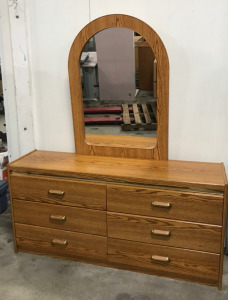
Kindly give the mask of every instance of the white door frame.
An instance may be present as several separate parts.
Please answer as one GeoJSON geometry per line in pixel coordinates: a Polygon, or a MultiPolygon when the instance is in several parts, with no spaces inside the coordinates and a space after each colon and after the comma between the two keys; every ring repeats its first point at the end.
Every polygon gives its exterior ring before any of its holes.
{"type": "Polygon", "coordinates": [[[2,70],[4,98],[6,125],[8,144],[9,156],[10,160],[16,159],[18,157],[25,154],[34,149],[34,137],[33,120],[31,96],[29,67],[27,45],[26,25],[24,7],[24,0],[1,0],[0,3],[0,53],[2,64],[2,70]]]}

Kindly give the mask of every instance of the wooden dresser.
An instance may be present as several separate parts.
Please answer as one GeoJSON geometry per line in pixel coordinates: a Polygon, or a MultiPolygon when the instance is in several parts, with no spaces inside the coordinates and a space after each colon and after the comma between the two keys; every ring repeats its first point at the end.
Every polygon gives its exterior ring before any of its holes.
{"type": "Polygon", "coordinates": [[[15,243],[15,251],[20,251],[57,257],[162,276],[217,286],[221,290],[226,210],[227,182],[223,164],[176,161],[161,161],[94,156],[86,156],[69,153],[35,151],[9,164],[8,168],[15,243]]]}

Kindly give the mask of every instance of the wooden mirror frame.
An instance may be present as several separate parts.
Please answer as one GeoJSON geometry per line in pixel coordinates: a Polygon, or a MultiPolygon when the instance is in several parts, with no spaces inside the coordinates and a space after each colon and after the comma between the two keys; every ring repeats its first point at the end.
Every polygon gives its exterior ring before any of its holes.
{"type": "Polygon", "coordinates": [[[167,53],[162,41],[155,31],[148,25],[142,21],[131,16],[118,14],[114,14],[101,17],[92,21],[81,30],[73,42],[70,52],[68,65],[71,97],[73,120],[75,143],[76,153],[83,155],[93,155],[123,157],[147,159],[168,160],[168,127],[169,93],[169,62],[167,53]],[[80,69],[80,59],[82,50],[87,41],[93,36],[100,31],[112,27],[122,27],[130,29],[138,33],[144,37],[154,52],[157,62],[157,138],[149,138],[126,136],[85,134],[85,130],[83,104],[80,69]]]}

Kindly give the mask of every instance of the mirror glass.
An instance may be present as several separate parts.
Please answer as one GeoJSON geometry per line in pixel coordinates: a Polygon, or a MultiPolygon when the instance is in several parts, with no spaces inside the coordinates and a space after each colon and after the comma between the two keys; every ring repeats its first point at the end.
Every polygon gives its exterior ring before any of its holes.
{"type": "Polygon", "coordinates": [[[86,134],[115,135],[123,135],[147,137],[156,137],[157,119],[157,66],[155,57],[153,51],[147,42],[143,37],[129,29],[116,27],[103,30],[93,36],[85,45],[82,52],[80,61],[81,83],[83,98],[85,128],[86,134]]]}

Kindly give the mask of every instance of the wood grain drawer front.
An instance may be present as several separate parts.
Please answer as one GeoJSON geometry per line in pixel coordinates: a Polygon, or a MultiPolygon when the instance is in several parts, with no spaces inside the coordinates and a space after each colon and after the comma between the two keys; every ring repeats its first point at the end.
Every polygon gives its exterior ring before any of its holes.
{"type": "Polygon", "coordinates": [[[93,234],[102,235],[106,236],[106,212],[102,211],[58,205],[43,204],[13,199],[14,214],[14,218],[16,223],[21,223],[25,224],[34,225],[59,229],[93,234]]]}
{"type": "Polygon", "coordinates": [[[107,207],[108,211],[127,213],[149,216],[167,218],[211,224],[220,225],[222,224],[223,201],[223,195],[217,194],[193,193],[178,191],[154,189],[148,188],[109,184],[107,186],[107,207]]]}
{"type": "Polygon", "coordinates": [[[21,224],[15,224],[16,234],[16,241],[19,251],[29,252],[32,253],[49,255],[57,257],[70,258],[72,259],[76,257],[83,257],[91,259],[107,260],[107,238],[105,237],[67,231],[45,228],[40,227],[21,224]]]}
{"type": "Polygon", "coordinates": [[[15,198],[25,200],[30,200],[40,202],[45,202],[55,204],[61,204],[80,207],[87,208],[103,210],[107,209],[106,208],[106,185],[99,183],[92,183],[92,182],[69,179],[57,178],[46,176],[26,175],[17,173],[13,173],[10,178],[11,184],[11,189],[12,197],[15,198]]]}
{"type": "Polygon", "coordinates": [[[221,235],[221,226],[200,224],[159,218],[140,217],[135,215],[131,215],[115,213],[108,213],[108,237],[117,238],[122,239],[169,246],[178,247],[209,252],[220,253],[221,235]]]}
{"type": "Polygon", "coordinates": [[[173,247],[169,247],[158,245],[154,245],[136,242],[108,238],[108,260],[111,262],[143,268],[151,271],[151,274],[160,275],[182,279],[186,279],[194,281],[216,285],[218,282],[220,255],[190,250],[178,249],[173,247]]]}

